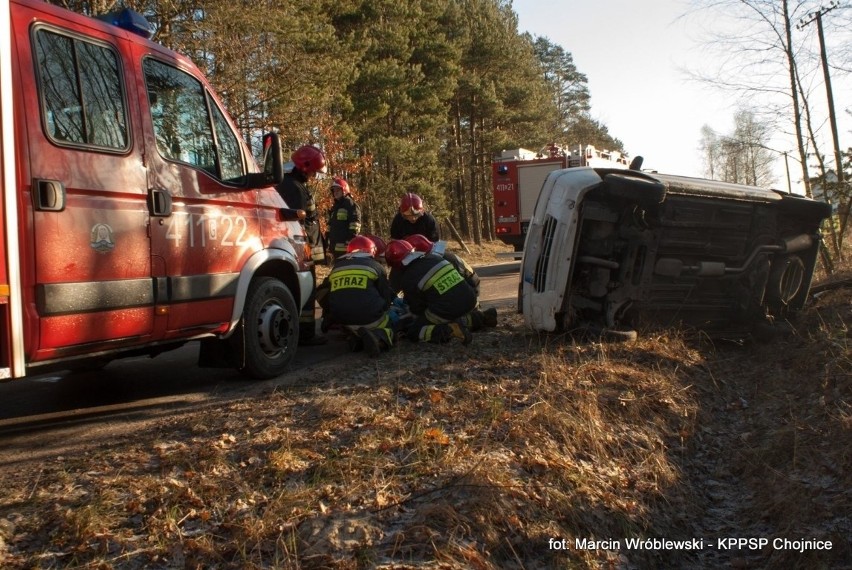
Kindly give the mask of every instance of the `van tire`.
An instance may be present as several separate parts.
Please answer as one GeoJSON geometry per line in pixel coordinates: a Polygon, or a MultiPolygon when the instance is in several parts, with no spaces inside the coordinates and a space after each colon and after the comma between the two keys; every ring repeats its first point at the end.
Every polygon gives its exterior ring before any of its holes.
{"type": "Polygon", "coordinates": [[[268,379],[278,376],[286,371],[297,350],[299,335],[299,310],[289,289],[279,280],[272,277],[260,277],[253,280],[249,288],[245,306],[236,334],[231,337],[242,357],[240,369],[243,374],[255,379],[268,379]]]}

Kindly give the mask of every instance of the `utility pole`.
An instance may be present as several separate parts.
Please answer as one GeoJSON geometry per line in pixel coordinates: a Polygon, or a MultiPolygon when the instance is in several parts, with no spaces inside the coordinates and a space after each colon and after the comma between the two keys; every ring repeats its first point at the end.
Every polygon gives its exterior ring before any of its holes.
{"type": "Polygon", "coordinates": [[[838,0],[834,0],[827,6],[809,14],[807,18],[802,19],[797,27],[800,30],[816,20],[821,57],[827,94],[829,117],[832,133],[838,181],[839,186],[843,184],[844,176],[842,162],[842,157],[840,149],[833,96],[830,79],[830,75],[825,44],[822,16],[839,6],[838,0]]]}
{"type": "MultiPolygon", "coordinates": [[[[816,20],[821,57],[827,93],[829,116],[832,133],[838,181],[838,188],[843,188],[844,182],[844,175],[837,128],[827,57],[822,20],[823,15],[838,7],[838,0],[833,0],[828,6],[820,9],[808,15],[807,19],[803,18],[797,27],[799,31],[812,22],[816,20]]],[[[839,233],[835,228],[832,220],[828,221],[835,242],[836,254],[842,260],[842,242],[852,206],[852,201],[846,198],[846,203],[841,214],[839,233]]],[[[833,274],[833,263],[823,244],[820,248],[820,253],[829,274],[833,274]]],[[[823,179],[823,186],[827,185],[823,179]]]]}

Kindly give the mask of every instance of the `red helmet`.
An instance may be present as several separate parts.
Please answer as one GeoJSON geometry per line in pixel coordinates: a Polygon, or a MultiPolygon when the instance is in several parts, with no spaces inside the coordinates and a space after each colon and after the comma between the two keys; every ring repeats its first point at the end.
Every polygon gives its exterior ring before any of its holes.
{"type": "Polygon", "coordinates": [[[424,211],[423,199],[418,195],[414,193],[406,193],[401,200],[399,210],[402,215],[421,215],[424,211]]]}
{"type": "Polygon", "coordinates": [[[422,234],[414,234],[403,238],[412,245],[417,252],[429,253],[432,249],[435,244],[422,234]]]}
{"type": "Polygon", "coordinates": [[[362,235],[357,235],[351,239],[347,247],[347,253],[351,254],[354,253],[368,253],[373,257],[376,255],[377,249],[376,245],[369,237],[362,235]]]}
{"type": "Polygon", "coordinates": [[[387,245],[385,252],[385,259],[392,267],[400,267],[404,259],[411,253],[415,252],[414,247],[408,242],[404,240],[391,240],[387,245]]]}
{"type": "Polygon", "coordinates": [[[333,180],[331,187],[332,191],[336,188],[340,188],[344,195],[350,195],[350,191],[348,183],[345,179],[337,177],[336,176],[333,180]]]}
{"type": "Polygon", "coordinates": [[[309,145],[303,145],[291,154],[291,160],[296,168],[308,176],[312,174],[326,172],[326,160],[322,151],[316,147],[309,145]]]}
{"type": "Polygon", "coordinates": [[[375,244],[376,248],[375,257],[384,256],[387,246],[384,240],[376,235],[368,234],[363,234],[367,237],[375,244]]]}

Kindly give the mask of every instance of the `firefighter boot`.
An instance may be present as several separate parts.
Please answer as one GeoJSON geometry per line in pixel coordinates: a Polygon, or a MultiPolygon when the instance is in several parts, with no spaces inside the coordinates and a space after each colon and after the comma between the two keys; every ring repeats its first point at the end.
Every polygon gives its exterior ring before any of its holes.
{"type": "Polygon", "coordinates": [[[449,342],[453,339],[453,334],[452,330],[448,324],[438,324],[436,325],[427,325],[421,329],[420,338],[434,344],[444,344],[449,342]]]}
{"type": "Polygon", "coordinates": [[[382,351],[384,349],[388,347],[387,343],[381,338],[381,331],[373,330],[362,327],[363,328],[358,329],[358,335],[362,340],[364,349],[370,357],[377,357],[382,351]]]}
{"type": "Polygon", "coordinates": [[[496,327],[498,323],[497,318],[497,309],[492,307],[482,311],[483,319],[483,323],[485,327],[496,327]]]}
{"type": "Polygon", "coordinates": [[[359,333],[352,330],[348,335],[347,342],[348,347],[351,352],[358,352],[364,350],[364,344],[362,339],[359,333]]]}
{"type": "Polygon", "coordinates": [[[457,323],[451,323],[448,325],[452,338],[458,338],[463,345],[469,345],[473,338],[471,333],[469,329],[465,326],[461,324],[456,322],[457,323]]]}

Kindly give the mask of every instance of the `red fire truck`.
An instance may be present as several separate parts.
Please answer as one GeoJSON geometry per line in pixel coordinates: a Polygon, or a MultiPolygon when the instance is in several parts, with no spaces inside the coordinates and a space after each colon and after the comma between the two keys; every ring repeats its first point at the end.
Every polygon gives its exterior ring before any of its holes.
{"type": "Polygon", "coordinates": [[[281,374],[292,360],[298,341],[299,308],[313,287],[305,238],[298,222],[299,211],[289,209],[272,186],[283,170],[279,139],[273,134],[264,138],[270,172],[261,172],[210,85],[189,59],[150,41],[147,21],[127,9],[102,22],[35,0],[1,0],[0,5],[0,177],[0,379],[18,378],[52,369],[97,367],[117,357],[164,352],[193,339],[202,341],[200,364],[231,365],[258,379],[281,374]]]}
{"type": "Polygon", "coordinates": [[[537,198],[544,182],[550,172],[568,167],[589,166],[603,168],[627,169],[629,165],[626,155],[619,152],[600,150],[590,145],[582,145],[572,149],[552,144],[541,151],[535,152],[521,148],[504,152],[492,160],[492,177],[494,204],[495,225],[497,237],[507,244],[513,246],[516,252],[521,251],[537,198]]]}

